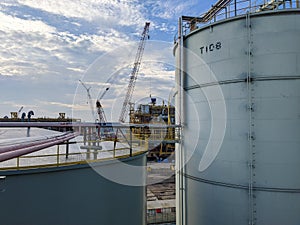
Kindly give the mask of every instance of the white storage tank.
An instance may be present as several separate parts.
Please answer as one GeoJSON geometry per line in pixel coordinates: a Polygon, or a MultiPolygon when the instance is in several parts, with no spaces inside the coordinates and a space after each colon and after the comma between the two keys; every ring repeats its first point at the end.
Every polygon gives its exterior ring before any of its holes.
{"type": "Polygon", "coordinates": [[[184,165],[178,176],[178,223],[182,225],[246,225],[250,224],[265,225],[300,225],[300,219],[300,41],[300,9],[296,8],[244,14],[221,20],[191,31],[176,44],[174,49],[178,70],[176,76],[183,89],[179,91],[176,109],[181,109],[181,120],[183,128],[183,140],[176,150],[185,152],[179,157],[177,166],[184,165]],[[196,133],[197,143],[193,142],[196,133]]]}

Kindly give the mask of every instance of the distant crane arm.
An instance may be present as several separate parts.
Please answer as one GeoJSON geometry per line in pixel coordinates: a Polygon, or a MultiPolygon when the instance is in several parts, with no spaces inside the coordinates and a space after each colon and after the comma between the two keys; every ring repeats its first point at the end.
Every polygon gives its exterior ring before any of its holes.
{"type": "Polygon", "coordinates": [[[88,88],[80,79],[79,81],[86,90],[87,92],[88,99],[92,114],[92,115],[95,120],[95,114],[93,105],[92,100],[92,98],[90,92],[91,87],[88,88]]]}
{"type": "Polygon", "coordinates": [[[101,95],[98,100],[101,100],[109,89],[109,87],[107,87],[103,93],[101,95]]]}
{"type": "Polygon", "coordinates": [[[18,112],[17,113],[18,118],[19,116],[19,115],[23,109],[23,105],[22,108],[21,106],[18,112]]]}

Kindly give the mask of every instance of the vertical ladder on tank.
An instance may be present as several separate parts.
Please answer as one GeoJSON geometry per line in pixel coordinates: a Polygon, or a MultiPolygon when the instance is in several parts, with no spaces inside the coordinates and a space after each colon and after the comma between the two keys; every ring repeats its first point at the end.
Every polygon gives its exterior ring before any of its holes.
{"type": "Polygon", "coordinates": [[[248,98],[247,108],[249,115],[249,126],[248,135],[249,157],[248,165],[249,169],[249,184],[248,188],[249,204],[249,225],[256,225],[256,206],[255,199],[254,188],[255,180],[254,182],[255,173],[254,168],[255,170],[255,153],[256,155],[254,141],[255,140],[254,125],[255,125],[254,116],[253,111],[254,113],[254,88],[252,84],[253,81],[252,76],[253,67],[252,65],[253,61],[252,44],[253,44],[252,39],[250,12],[246,13],[246,20],[247,40],[248,44],[247,48],[247,57],[248,61],[247,76],[246,80],[247,84],[248,98]]]}
{"type": "MultiPolygon", "coordinates": [[[[184,147],[182,142],[178,144],[178,148],[175,152],[176,168],[176,208],[177,206],[176,215],[176,225],[186,225],[186,200],[184,172],[185,167],[184,164],[184,153],[183,149],[184,147]]],[[[179,76],[177,82],[178,92],[177,97],[179,104],[178,113],[179,111],[179,116],[178,120],[180,126],[182,126],[184,122],[183,103],[183,94],[184,96],[183,89],[183,66],[184,66],[182,58],[183,58],[183,32],[182,17],[179,18],[178,29],[179,33],[178,34],[178,44],[179,49],[178,56],[178,65],[177,72],[179,76]]],[[[183,138],[183,133],[180,133],[181,141],[183,138]]]]}

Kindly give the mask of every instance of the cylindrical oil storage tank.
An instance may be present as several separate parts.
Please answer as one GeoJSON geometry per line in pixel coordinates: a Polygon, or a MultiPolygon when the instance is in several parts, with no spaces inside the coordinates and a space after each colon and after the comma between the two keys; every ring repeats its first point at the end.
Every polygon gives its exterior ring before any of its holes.
{"type": "Polygon", "coordinates": [[[181,110],[182,140],[177,149],[179,157],[177,166],[180,170],[178,178],[178,197],[179,207],[177,211],[179,215],[178,224],[183,225],[246,225],[250,224],[265,225],[300,225],[300,219],[300,41],[300,9],[290,9],[255,13],[233,17],[198,28],[183,37],[180,44],[175,45],[174,52],[177,63],[177,81],[182,88],[178,93],[177,109],[181,110]]]}
{"type": "Polygon", "coordinates": [[[45,165],[40,167],[31,167],[5,170],[3,167],[0,171],[0,210],[1,220],[0,224],[11,225],[55,225],[122,225],[126,224],[135,225],[146,225],[146,189],[145,185],[138,185],[146,183],[146,173],[143,168],[146,166],[146,156],[144,152],[130,157],[125,157],[121,159],[104,159],[88,163],[81,162],[67,163],[66,165],[54,167],[45,165]],[[137,173],[133,176],[133,169],[137,173]]]}

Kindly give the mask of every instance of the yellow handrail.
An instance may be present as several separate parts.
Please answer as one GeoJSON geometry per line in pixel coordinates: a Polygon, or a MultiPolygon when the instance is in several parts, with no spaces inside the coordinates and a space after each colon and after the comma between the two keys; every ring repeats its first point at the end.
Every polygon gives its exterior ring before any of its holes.
{"type": "MultiPolygon", "coordinates": [[[[67,156],[71,157],[73,156],[77,156],[91,154],[91,152],[84,152],[64,153],[60,153],[59,150],[59,146],[56,154],[49,154],[31,155],[27,155],[16,158],[16,166],[4,166],[0,168],[0,171],[9,170],[16,170],[35,169],[40,168],[57,167],[73,165],[85,164],[110,160],[124,158],[126,158],[130,156],[128,147],[119,148],[115,149],[103,150],[93,150],[93,154],[97,153],[118,152],[124,153],[120,155],[115,154],[114,156],[104,157],[96,159],[88,159],[87,156],[83,158],[68,159],[63,161],[59,159],[61,158],[59,157],[67,156]],[[32,159],[37,159],[39,158],[43,158],[48,159],[47,162],[40,163],[28,165],[22,165],[21,160],[32,159]],[[50,160],[51,157],[56,157],[56,161],[50,160]],[[126,153],[120,151],[124,151],[125,149],[126,153]]],[[[142,145],[138,151],[133,152],[131,156],[135,156],[146,152],[145,147],[144,149],[142,145]]]]}

